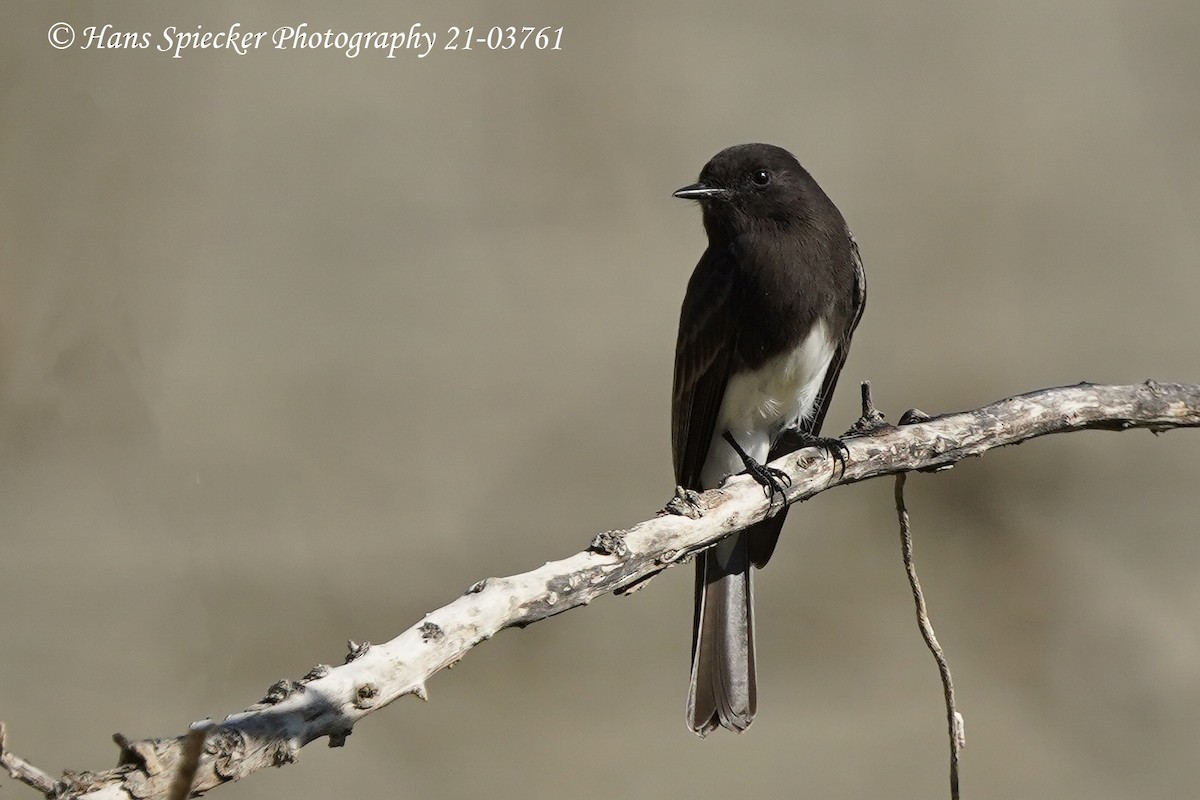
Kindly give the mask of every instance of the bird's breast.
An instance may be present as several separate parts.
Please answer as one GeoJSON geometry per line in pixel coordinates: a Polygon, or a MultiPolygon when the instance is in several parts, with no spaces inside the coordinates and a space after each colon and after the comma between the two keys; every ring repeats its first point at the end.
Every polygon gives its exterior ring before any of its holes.
{"type": "Polygon", "coordinates": [[[757,368],[730,375],[719,416],[720,427],[734,434],[765,431],[772,440],[785,428],[792,427],[811,414],[826,372],[836,350],[836,344],[829,333],[829,327],[824,319],[818,319],[803,339],[790,349],[768,359],[757,368]]]}
{"type": "Polygon", "coordinates": [[[727,430],[747,454],[760,463],[766,462],[770,449],[783,430],[794,427],[812,414],[827,370],[836,351],[836,342],[829,336],[829,327],[824,319],[818,319],[804,338],[789,350],[768,359],[755,369],[738,372],[729,378],[701,477],[701,483],[706,489],[718,486],[729,475],[742,471],[741,459],[722,437],[727,430]]]}

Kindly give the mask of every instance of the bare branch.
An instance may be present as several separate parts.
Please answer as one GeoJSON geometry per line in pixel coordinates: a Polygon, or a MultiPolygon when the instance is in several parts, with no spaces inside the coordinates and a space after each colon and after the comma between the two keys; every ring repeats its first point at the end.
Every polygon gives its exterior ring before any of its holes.
{"type": "MultiPolygon", "coordinates": [[[[299,681],[283,680],[272,686],[263,701],[210,726],[191,790],[194,795],[261,769],[293,762],[300,748],[317,738],[328,737],[330,746],[343,745],[358,719],[408,694],[424,697],[427,678],[462,658],[472,647],[508,627],[521,627],[590,602],[603,594],[626,591],[732,533],[763,519],[770,511],[760,486],[747,477],[734,477],[721,489],[699,494],[680,490],[667,508],[652,519],[629,528],[597,535],[588,549],[522,574],[479,581],[463,594],[390,641],[379,645],[352,643],[344,666],[316,666],[299,681]]],[[[832,487],[890,474],[945,468],[967,457],[1043,435],[1088,429],[1115,430],[1146,428],[1156,432],[1200,425],[1200,385],[1146,383],[1127,386],[1078,385],[1032,392],[970,411],[930,418],[918,412],[905,414],[898,428],[873,418],[850,432],[845,469],[834,474],[832,458],[819,448],[806,448],[773,463],[792,478],[786,502],[802,501],[832,487]]],[[[97,773],[69,773],[50,787],[57,797],[118,798],[122,800],[165,798],[184,757],[185,736],[133,741],[117,736],[122,754],[118,768],[97,773]]],[[[46,793],[35,777],[24,782],[46,793]]],[[[5,765],[24,762],[7,753],[5,765]]]]}

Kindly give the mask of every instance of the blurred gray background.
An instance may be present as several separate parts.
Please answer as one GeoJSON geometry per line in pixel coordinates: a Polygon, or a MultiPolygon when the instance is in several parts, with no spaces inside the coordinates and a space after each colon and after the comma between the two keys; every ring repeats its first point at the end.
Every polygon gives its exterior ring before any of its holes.
{"type": "MultiPolygon", "coordinates": [[[[272,681],[342,657],[346,638],[386,641],[481,577],[523,571],[582,548],[595,532],[645,519],[670,496],[669,395],[678,304],[704,241],[697,209],[670,197],[722,146],[760,139],[793,149],[844,211],[861,244],[872,293],[827,426],[836,434],[858,416],[858,382],[869,378],[884,412],[959,410],[1030,389],[1079,381],[1198,380],[1196,297],[1200,287],[1200,6],[1194,0],[1027,3],[481,3],[183,3],[8,0],[0,11],[0,193],[6,228],[0,243],[0,713],[16,750],[48,770],[102,768],[116,759],[109,735],[163,736],[254,703],[272,681]],[[317,30],[433,30],[510,25],[565,26],[561,52],[432,52],[426,59],[324,51],[188,52],[53,50],[46,29],[58,21],[157,33],[167,26],[269,30],[306,21],[317,30]]],[[[917,634],[899,556],[889,480],[831,491],[794,512],[775,560],[759,577],[761,714],[750,733],[697,739],[684,729],[692,569],[672,570],[629,599],[611,599],[488,642],[430,683],[430,703],[405,700],[365,720],[343,751],[310,745],[296,765],[217,790],[221,798],[421,797],[945,797],[945,723],[936,671],[917,634]]],[[[968,735],[962,778],[972,798],[1200,796],[1199,433],[1165,435],[1088,433],[1041,440],[909,482],[919,561],[934,620],[954,668],[968,735]]],[[[5,796],[33,796],[5,779],[5,796]]]]}

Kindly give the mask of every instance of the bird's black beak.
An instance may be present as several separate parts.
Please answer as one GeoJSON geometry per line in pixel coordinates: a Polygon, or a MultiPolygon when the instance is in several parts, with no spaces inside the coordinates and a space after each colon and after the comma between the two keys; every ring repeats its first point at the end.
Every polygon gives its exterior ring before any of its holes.
{"type": "Polygon", "coordinates": [[[677,198],[692,200],[717,199],[725,197],[728,193],[725,189],[710,187],[702,183],[696,183],[677,190],[672,195],[677,198]]]}

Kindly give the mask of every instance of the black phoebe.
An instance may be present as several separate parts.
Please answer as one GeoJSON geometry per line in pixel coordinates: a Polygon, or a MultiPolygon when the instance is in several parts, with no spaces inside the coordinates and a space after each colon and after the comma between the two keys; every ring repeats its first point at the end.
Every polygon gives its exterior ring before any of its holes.
{"type": "MultiPolygon", "coordinates": [[[[722,150],[702,169],[699,182],[676,191],[674,197],[699,201],[709,245],[691,276],[682,308],[676,354],[672,411],[672,440],[675,477],[681,487],[698,490],[717,487],[731,474],[747,470],[773,498],[787,477],[764,464],[802,446],[820,443],[841,459],[844,449],[840,442],[817,437],[865,303],[865,276],[855,242],[839,210],[789,151],[767,144],[746,144],[722,150]]],[[[698,557],[690,691],[687,706],[688,726],[702,737],[719,725],[740,732],[749,726],[757,712],[751,566],[764,567],[774,550],[787,508],[772,517],[715,545],[698,557]]]]}

